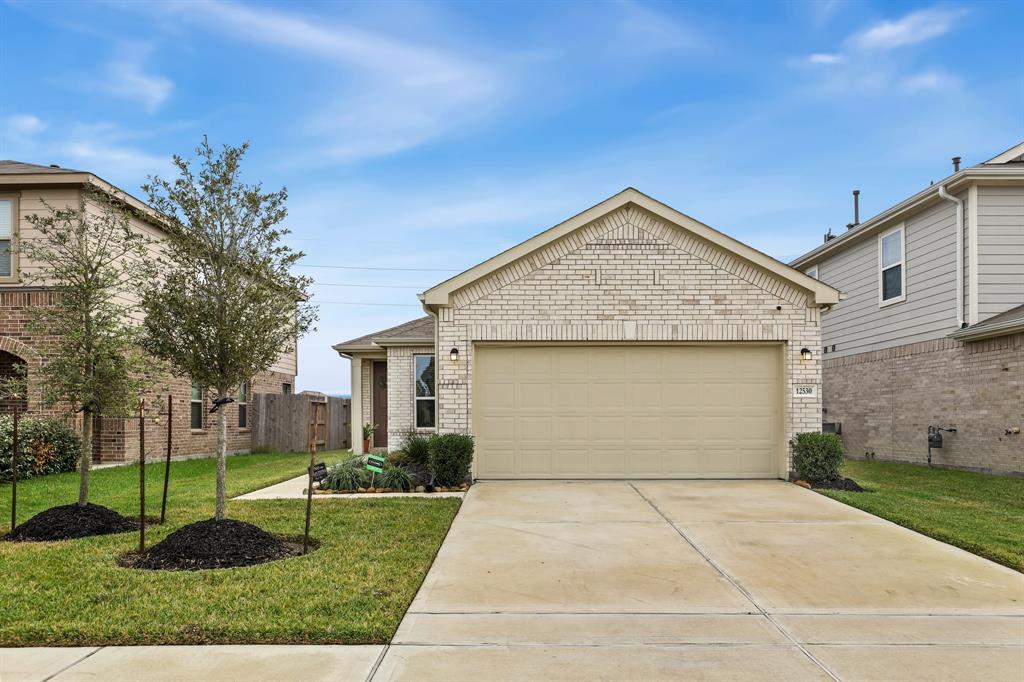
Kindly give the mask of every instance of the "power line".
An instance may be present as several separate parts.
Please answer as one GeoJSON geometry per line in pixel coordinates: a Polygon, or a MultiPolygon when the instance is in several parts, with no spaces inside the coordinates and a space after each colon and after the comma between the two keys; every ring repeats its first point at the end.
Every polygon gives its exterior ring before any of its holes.
{"type": "Polygon", "coordinates": [[[317,300],[313,299],[312,303],[317,305],[322,304],[348,305],[359,306],[375,306],[398,307],[415,307],[420,308],[421,306],[417,304],[384,303],[346,301],[329,301],[317,300]]]}
{"type": "Polygon", "coordinates": [[[366,284],[334,283],[313,282],[314,286],[354,287],[363,288],[380,288],[403,289],[425,289],[429,287],[423,287],[407,285],[388,285],[366,284]]]}
{"type": "Polygon", "coordinates": [[[293,267],[306,268],[325,268],[334,269],[357,270],[394,271],[427,272],[462,272],[462,270],[450,269],[411,268],[378,267],[358,266],[323,265],[297,264],[293,267]]]}

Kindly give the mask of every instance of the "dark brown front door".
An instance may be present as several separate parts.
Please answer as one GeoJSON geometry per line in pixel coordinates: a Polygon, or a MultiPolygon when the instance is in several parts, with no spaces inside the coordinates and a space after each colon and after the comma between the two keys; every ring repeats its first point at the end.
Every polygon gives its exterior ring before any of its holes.
{"type": "Polygon", "coordinates": [[[387,441],[387,363],[382,361],[374,361],[372,375],[373,388],[372,392],[373,422],[377,426],[372,443],[373,447],[387,447],[387,441]]]}

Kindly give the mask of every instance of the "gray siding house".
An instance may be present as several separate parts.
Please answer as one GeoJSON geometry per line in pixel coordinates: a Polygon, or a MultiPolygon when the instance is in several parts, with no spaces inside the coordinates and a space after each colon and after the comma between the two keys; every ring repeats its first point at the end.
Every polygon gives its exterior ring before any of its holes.
{"type": "Polygon", "coordinates": [[[933,465],[1012,474],[1024,474],[1024,262],[1024,147],[1022,143],[987,161],[961,170],[957,159],[954,173],[874,217],[847,230],[793,261],[791,265],[844,292],[845,298],[822,315],[824,422],[836,424],[851,456],[915,462],[927,462],[929,428],[956,429],[942,432],[943,447],[930,452],[933,465]]]}

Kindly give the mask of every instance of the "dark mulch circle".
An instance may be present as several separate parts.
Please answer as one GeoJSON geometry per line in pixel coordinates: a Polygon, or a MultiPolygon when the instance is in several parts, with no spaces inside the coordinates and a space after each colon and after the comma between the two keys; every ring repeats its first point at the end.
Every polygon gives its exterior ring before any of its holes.
{"type": "Polygon", "coordinates": [[[38,514],[21,524],[8,535],[7,539],[17,541],[53,541],[134,531],[138,529],[137,522],[101,505],[89,503],[85,505],[72,504],[53,507],[38,514]]]}
{"type": "Polygon", "coordinates": [[[812,481],[813,488],[819,488],[855,492],[864,492],[863,488],[853,480],[848,478],[842,478],[829,481],[812,481]]]}
{"type": "Polygon", "coordinates": [[[173,532],[142,554],[130,554],[121,559],[121,565],[130,568],[157,570],[198,570],[250,566],[300,555],[302,551],[301,543],[279,538],[249,523],[231,519],[217,520],[211,519],[186,525],[173,532]]]}

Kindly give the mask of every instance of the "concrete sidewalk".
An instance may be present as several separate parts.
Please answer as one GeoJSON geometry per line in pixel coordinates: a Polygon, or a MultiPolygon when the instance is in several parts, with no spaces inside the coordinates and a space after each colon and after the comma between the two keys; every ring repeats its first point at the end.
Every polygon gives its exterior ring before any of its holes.
{"type": "Polygon", "coordinates": [[[102,682],[136,681],[143,682],[265,682],[291,680],[305,682],[362,682],[368,679],[384,650],[384,646],[287,646],[265,645],[243,646],[226,645],[222,646],[164,646],[41,648],[0,649],[0,682],[83,682],[87,681],[102,682]]]}

